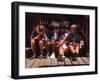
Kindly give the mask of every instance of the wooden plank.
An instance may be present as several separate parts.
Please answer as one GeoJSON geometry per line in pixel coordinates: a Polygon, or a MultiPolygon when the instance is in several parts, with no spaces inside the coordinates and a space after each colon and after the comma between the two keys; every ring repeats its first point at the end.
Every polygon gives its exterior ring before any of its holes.
{"type": "Polygon", "coordinates": [[[44,66],[49,66],[51,62],[51,59],[45,59],[45,61],[43,65],[44,66]]]}
{"type": "Polygon", "coordinates": [[[76,57],[76,61],[75,62],[74,60],[73,62],[72,58],[71,61],[72,65],[76,65],[79,64],[76,57]]]}
{"type": "Polygon", "coordinates": [[[25,68],[30,68],[30,66],[37,60],[35,59],[25,59],[25,68]]]}
{"type": "Polygon", "coordinates": [[[36,59],[36,61],[29,67],[31,68],[35,68],[39,67],[40,63],[40,59],[36,59]]]}
{"type": "Polygon", "coordinates": [[[77,62],[80,64],[86,64],[81,57],[77,57],[77,62]]]}
{"type": "Polygon", "coordinates": [[[87,64],[89,64],[89,58],[85,57],[82,57],[83,61],[87,64]]]}
{"type": "Polygon", "coordinates": [[[63,65],[71,65],[84,64],[89,64],[89,58],[85,57],[77,57],[76,59],[78,60],[74,61],[70,60],[70,58],[65,58],[65,60],[61,62],[62,61],[57,61],[57,59],[55,58],[46,58],[48,59],[44,58],[46,59],[40,59],[36,58],[32,59],[25,59],[25,68],[33,68],[46,66],[50,66],[63,65]]]}
{"type": "Polygon", "coordinates": [[[42,58],[44,59],[40,59],[39,67],[43,66],[45,63],[46,59],[42,58]]]}
{"type": "Polygon", "coordinates": [[[51,65],[54,65],[52,66],[57,65],[58,65],[57,60],[56,58],[51,58],[51,65]]]}
{"type": "Polygon", "coordinates": [[[72,61],[72,64],[75,65],[80,64],[76,61],[72,61]]]}
{"type": "Polygon", "coordinates": [[[58,61],[58,65],[62,65],[60,66],[65,65],[65,59],[64,57],[62,61],[58,61]]]}
{"type": "Polygon", "coordinates": [[[58,65],[62,65],[60,66],[64,65],[64,61],[60,61],[59,60],[58,65]]]}
{"type": "Polygon", "coordinates": [[[65,65],[71,65],[72,64],[70,58],[65,58],[65,65]]]}

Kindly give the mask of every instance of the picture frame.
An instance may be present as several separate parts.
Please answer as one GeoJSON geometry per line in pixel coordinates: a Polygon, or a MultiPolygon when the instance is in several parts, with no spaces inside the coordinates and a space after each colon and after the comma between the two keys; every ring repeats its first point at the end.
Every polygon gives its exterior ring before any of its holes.
{"type": "MultiPolygon", "coordinates": [[[[97,64],[98,64],[97,59],[98,61],[97,52],[97,23],[98,25],[97,16],[97,7],[95,6],[72,5],[56,4],[42,3],[24,2],[16,2],[16,1],[11,3],[11,26],[12,24],[11,31],[11,73],[11,78],[16,79],[36,78],[49,77],[69,76],[78,75],[83,75],[96,74],[98,73],[97,64]],[[48,59],[48,58],[43,59],[36,57],[38,58],[35,58],[36,61],[33,61],[34,59],[34,58],[30,58],[32,54],[31,55],[30,50],[32,53],[32,49],[30,45],[30,36],[32,31],[32,27],[35,23],[36,26],[36,23],[40,25],[42,24],[48,27],[52,25],[55,26],[61,25],[61,27],[63,27],[62,25],[66,26],[67,28],[68,23],[72,22],[74,21],[80,29],[81,30],[83,31],[86,37],[85,40],[86,40],[86,44],[85,48],[89,50],[86,51],[86,58],[83,54],[84,57],[82,57],[78,56],[79,58],[77,58],[77,62],[71,61],[71,64],[66,64],[68,61],[66,60],[65,64],[63,64],[59,65],[59,64],[54,65],[50,65],[48,64],[49,60],[50,60],[50,64],[52,59],[53,61],[56,57],[54,59],[52,58],[48,59]],[[46,61],[46,62],[48,66],[40,67],[39,65],[43,64],[42,60],[44,60],[47,59],[48,61],[48,62],[46,61]],[[40,63],[38,66],[36,63],[36,62],[40,63]],[[36,64],[34,66],[33,62],[36,64]],[[39,59],[39,62],[36,60],[39,59]],[[47,20],[42,20],[45,19],[47,20]],[[80,61],[81,60],[83,61],[80,61]]],[[[35,48],[39,51],[36,51],[40,53],[38,48],[35,48]]],[[[46,31],[48,29],[47,27],[46,31]]],[[[50,31],[52,30],[50,29],[49,29],[50,31]]],[[[67,58],[66,56],[65,59],[67,58]]],[[[58,61],[57,62],[58,64],[58,61]]]]}

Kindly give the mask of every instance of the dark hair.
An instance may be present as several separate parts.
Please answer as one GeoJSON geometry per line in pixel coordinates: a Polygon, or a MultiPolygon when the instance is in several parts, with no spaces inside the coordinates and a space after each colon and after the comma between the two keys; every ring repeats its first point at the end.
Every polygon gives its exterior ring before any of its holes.
{"type": "Polygon", "coordinates": [[[45,31],[45,26],[43,25],[36,25],[33,29],[35,32],[37,28],[39,31],[45,31]]]}

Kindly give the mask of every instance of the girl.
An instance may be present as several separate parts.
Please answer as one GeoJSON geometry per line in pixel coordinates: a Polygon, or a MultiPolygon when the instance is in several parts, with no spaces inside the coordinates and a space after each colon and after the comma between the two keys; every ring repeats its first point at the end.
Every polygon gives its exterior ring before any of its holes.
{"type": "Polygon", "coordinates": [[[65,27],[61,27],[59,31],[59,45],[58,43],[59,48],[59,52],[58,61],[63,61],[65,57],[64,55],[67,50],[68,46],[67,48],[67,41],[66,40],[69,32],[65,32],[66,28],[65,30],[65,27]]]}

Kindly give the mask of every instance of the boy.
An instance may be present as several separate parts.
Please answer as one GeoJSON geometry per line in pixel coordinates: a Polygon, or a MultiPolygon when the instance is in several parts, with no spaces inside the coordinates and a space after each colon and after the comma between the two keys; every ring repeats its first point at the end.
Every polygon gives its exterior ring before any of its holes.
{"type": "Polygon", "coordinates": [[[37,25],[33,30],[32,34],[31,34],[31,48],[32,48],[32,52],[33,52],[33,57],[38,56],[38,55],[36,55],[36,47],[38,47],[39,46],[40,49],[40,56],[42,56],[43,55],[43,46],[44,44],[43,44],[44,43],[43,40],[46,40],[47,38],[46,34],[44,33],[45,32],[45,27],[43,25],[37,25]],[[36,46],[36,45],[38,45],[36,46]],[[37,44],[36,44],[37,43],[37,44]]]}

